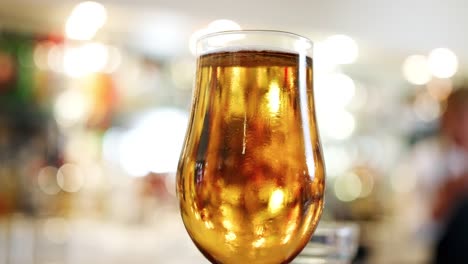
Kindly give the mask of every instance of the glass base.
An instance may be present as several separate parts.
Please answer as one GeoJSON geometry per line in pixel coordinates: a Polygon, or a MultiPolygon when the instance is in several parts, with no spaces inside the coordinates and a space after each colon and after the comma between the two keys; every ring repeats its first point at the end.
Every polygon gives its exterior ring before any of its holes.
{"type": "Polygon", "coordinates": [[[357,251],[359,236],[359,229],[358,224],[342,222],[321,222],[318,226],[313,236],[310,241],[298,256],[291,264],[350,264],[357,251]]]}

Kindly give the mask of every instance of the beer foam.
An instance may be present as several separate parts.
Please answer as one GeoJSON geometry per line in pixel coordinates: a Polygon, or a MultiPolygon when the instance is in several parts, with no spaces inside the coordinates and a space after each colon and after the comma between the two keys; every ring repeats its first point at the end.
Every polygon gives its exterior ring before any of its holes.
{"type": "Polygon", "coordinates": [[[218,48],[214,48],[209,50],[202,53],[200,53],[200,55],[204,55],[218,53],[222,53],[226,52],[231,53],[242,51],[247,51],[268,52],[278,52],[301,55],[304,54],[308,55],[306,54],[308,53],[304,51],[306,50],[297,51],[299,50],[294,50],[284,49],[276,47],[263,45],[244,45],[240,46],[234,46],[218,48]]]}

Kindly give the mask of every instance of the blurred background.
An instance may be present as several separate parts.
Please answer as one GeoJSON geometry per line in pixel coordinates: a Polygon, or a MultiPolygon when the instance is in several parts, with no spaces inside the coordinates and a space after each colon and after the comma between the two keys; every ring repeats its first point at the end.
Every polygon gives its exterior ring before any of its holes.
{"type": "Polygon", "coordinates": [[[427,263],[433,255],[439,229],[431,213],[437,190],[448,176],[467,173],[468,153],[460,147],[454,155],[455,163],[445,162],[440,126],[447,104],[447,98],[465,82],[468,57],[466,28],[468,3],[460,0],[438,1],[378,1],[366,0],[344,1],[258,1],[106,0],[99,2],[44,0],[0,1],[0,264],[151,263],[207,263],[189,239],[179,216],[174,190],[175,172],[190,110],[195,65],[194,44],[197,37],[210,32],[237,29],[273,29],[289,31],[307,36],[314,41],[315,99],[327,170],[326,208],[322,219],[330,221],[354,221],[360,225],[360,249],[356,263],[427,263]]]}

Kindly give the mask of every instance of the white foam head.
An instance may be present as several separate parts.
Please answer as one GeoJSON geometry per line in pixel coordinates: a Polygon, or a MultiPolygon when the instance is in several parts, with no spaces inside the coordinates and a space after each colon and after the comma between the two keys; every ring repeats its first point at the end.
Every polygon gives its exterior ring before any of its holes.
{"type": "Polygon", "coordinates": [[[274,31],[259,31],[255,30],[251,31],[247,30],[248,31],[240,31],[220,32],[205,36],[199,39],[197,43],[197,55],[203,55],[212,53],[227,52],[250,51],[268,51],[289,53],[301,55],[308,55],[312,56],[312,42],[309,40],[301,36],[286,32],[274,31]]]}
{"type": "Polygon", "coordinates": [[[203,55],[215,53],[228,52],[251,51],[255,51],[262,52],[262,51],[279,52],[288,53],[302,55],[302,54],[307,55],[307,51],[304,49],[300,50],[300,49],[293,50],[295,49],[285,49],[272,46],[258,45],[244,45],[242,46],[233,46],[214,48],[209,49],[199,53],[199,55],[203,55]]]}

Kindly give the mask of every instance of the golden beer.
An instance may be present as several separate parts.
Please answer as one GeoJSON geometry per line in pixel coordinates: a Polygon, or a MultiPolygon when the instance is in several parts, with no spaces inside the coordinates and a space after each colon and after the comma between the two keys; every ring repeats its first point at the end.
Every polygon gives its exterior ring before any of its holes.
{"type": "Polygon", "coordinates": [[[310,238],[319,220],[323,206],[324,184],[324,167],[315,119],[312,80],[313,76],[312,59],[306,56],[286,52],[262,50],[239,50],[208,53],[199,57],[191,119],[179,165],[177,177],[177,190],[183,221],[190,236],[201,252],[213,263],[241,264],[262,263],[288,263],[301,251],[310,238]]]}

